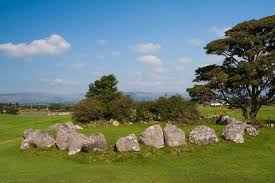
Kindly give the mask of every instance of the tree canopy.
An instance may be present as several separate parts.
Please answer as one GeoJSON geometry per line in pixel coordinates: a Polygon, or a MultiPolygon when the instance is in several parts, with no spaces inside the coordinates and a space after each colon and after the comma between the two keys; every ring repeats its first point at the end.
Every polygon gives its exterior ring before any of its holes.
{"type": "Polygon", "coordinates": [[[205,48],[207,54],[211,54],[223,56],[224,60],[222,65],[210,65],[199,68],[195,71],[196,77],[194,81],[200,84],[186,90],[192,97],[203,98],[212,93],[216,98],[225,100],[231,107],[238,107],[242,109],[244,117],[254,119],[256,118],[257,113],[261,107],[274,101],[275,85],[275,15],[256,20],[252,20],[243,22],[237,25],[225,32],[225,37],[221,39],[215,40],[207,44],[205,48]],[[207,92],[201,92],[201,90],[195,90],[199,87],[204,91],[209,91],[207,92]]]}

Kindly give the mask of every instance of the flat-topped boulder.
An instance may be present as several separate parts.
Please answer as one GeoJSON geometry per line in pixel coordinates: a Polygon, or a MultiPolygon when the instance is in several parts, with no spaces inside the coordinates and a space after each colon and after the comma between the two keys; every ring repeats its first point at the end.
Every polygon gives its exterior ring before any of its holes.
{"type": "Polygon", "coordinates": [[[128,135],[129,136],[119,138],[116,143],[116,147],[117,151],[121,152],[126,151],[140,151],[140,147],[136,136],[134,135],[136,134],[132,134],[128,135]]]}
{"type": "Polygon", "coordinates": [[[210,144],[214,144],[218,142],[218,139],[215,133],[215,130],[204,125],[201,125],[193,129],[190,133],[189,137],[189,141],[192,143],[201,145],[210,144]]]}
{"type": "Polygon", "coordinates": [[[145,129],[141,135],[140,140],[146,145],[158,148],[163,148],[164,146],[164,140],[162,128],[161,129],[160,125],[154,125],[145,129]]]}
{"type": "Polygon", "coordinates": [[[46,132],[39,130],[27,129],[24,131],[23,140],[21,144],[21,148],[22,150],[27,149],[33,146],[33,147],[42,148],[49,148],[55,145],[55,139],[46,132]]]}
{"type": "Polygon", "coordinates": [[[163,130],[165,143],[169,146],[174,147],[179,146],[185,144],[185,135],[184,131],[178,128],[174,125],[170,124],[167,124],[165,128],[163,130]]]}
{"type": "Polygon", "coordinates": [[[96,133],[98,134],[91,135],[90,138],[89,136],[83,145],[82,150],[86,152],[87,152],[104,151],[108,149],[108,146],[107,141],[104,135],[100,133],[96,133]]]}
{"type": "Polygon", "coordinates": [[[57,123],[53,125],[48,128],[48,131],[56,131],[56,132],[63,126],[64,126],[71,129],[83,129],[81,126],[73,124],[73,123],[69,121],[70,122],[62,123],[64,124],[58,123],[57,123]]]}
{"type": "Polygon", "coordinates": [[[225,140],[234,141],[232,142],[239,143],[244,143],[244,136],[243,138],[244,131],[247,125],[248,124],[244,123],[240,122],[242,123],[231,123],[225,126],[225,129],[224,127],[222,135],[225,140]]]}

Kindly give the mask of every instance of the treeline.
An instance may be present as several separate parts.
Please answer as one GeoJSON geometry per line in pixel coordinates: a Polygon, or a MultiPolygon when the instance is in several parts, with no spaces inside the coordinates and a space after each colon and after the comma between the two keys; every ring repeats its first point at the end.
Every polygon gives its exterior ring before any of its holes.
{"type": "Polygon", "coordinates": [[[55,104],[27,104],[9,103],[0,103],[0,114],[18,114],[19,111],[43,111],[62,112],[67,112],[71,111],[71,104],[53,103],[55,104]]]}
{"type": "Polygon", "coordinates": [[[193,120],[199,118],[199,113],[194,102],[186,101],[182,96],[178,95],[173,96],[169,97],[161,97],[156,100],[150,101],[144,101],[136,102],[129,96],[125,95],[118,91],[117,85],[118,81],[114,75],[108,75],[106,76],[102,76],[100,79],[89,85],[89,90],[86,95],[86,98],[82,100],[72,108],[73,113],[73,117],[76,121],[84,123],[100,120],[106,120],[115,119],[121,121],[130,121],[134,122],[141,121],[180,121],[193,120]]]}

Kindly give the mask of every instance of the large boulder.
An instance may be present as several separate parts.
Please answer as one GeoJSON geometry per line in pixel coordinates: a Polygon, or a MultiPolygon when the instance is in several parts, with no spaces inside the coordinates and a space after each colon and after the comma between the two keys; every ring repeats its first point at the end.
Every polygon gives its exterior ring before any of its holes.
{"type": "Polygon", "coordinates": [[[75,131],[71,132],[73,133],[70,133],[68,145],[68,155],[73,155],[81,151],[81,150],[83,146],[86,142],[89,139],[84,135],[75,131]]]}
{"type": "Polygon", "coordinates": [[[190,133],[189,137],[189,141],[192,143],[201,145],[208,144],[214,144],[218,142],[218,139],[215,133],[215,130],[204,125],[202,125],[193,129],[190,133]]]}
{"type": "Polygon", "coordinates": [[[108,146],[107,141],[104,135],[99,133],[98,133],[96,134],[95,134],[89,137],[88,138],[83,145],[82,150],[87,152],[104,151],[108,149],[108,146]]]}
{"type": "Polygon", "coordinates": [[[174,125],[170,124],[167,124],[165,128],[163,130],[165,143],[169,146],[173,147],[183,145],[185,142],[185,135],[184,131],[178,128],[174,125]]]}
{"type": "Polygon", "coordinates": [[[163,148],[164,146],[164,140],[162,128],[161,129],[160,125],[154,125],[145,129],[141,135],[140,140],[146,145],[158,148],[163,148]]]}
{"type": "Polygon", "coordinates": [[[230,117],[227,115],[220,115],[218,119],[216,120],[216,124],[227,125],[227,124],[236,123],[240,123],[242,122],[236,119],[231,117],[230,117]]]}
{"type": "Polygon", "coordinates": [[[59,123],[57,123],[53,125],[48,128],[48,131],[56,131],[56,133],[59,129],[59,128],[63,126],[63,124],[59,123]]]}
{"type": "Polygon", "coordinates": [[[70,138],[71,134],[76,132],[74,128],[70,128],[70,127],[66,125],[62,125],[57,132],[56,140],[56,144],[57,146],[60,150],[64,150],[68,149],[69,145],[70,138]]]}
{"type": "Polygon", "coordinates": [[[128,135],[129,136],[119,138],[116,143],[116,147],[117,151],[121,152],[124,151],[140,151],[140,147],[136,136],[134,135],[136,134],[132,134],[128,135]]]}
{"type": "Polygon", "coordinates": [[[31,147],[32,146],[39,148],[49,148],[55,145],[55,139],[52,137],[46,132],[39,130],[27,129],[24,131],[23,140],[21,144],[21,149],[27,149],[31,147]]]}
{"type": "Polygon", "coordinates": [[[244,131],[247,125],[245,124],[247,123],[231,123],[227,125],[226,125],[224,129],[223,128],[223,132],[222,135],[225,140],[229,140],[234,142],[237,143],[244,143],[244,139],[243,137],[244,131]]]}
{"type": "Polygon", "coordinates": [[[252,125],[247,125],[245,129],[245,130],[249,135],[253,136],[257,136],[259,133],[259,129],[256,127],[252,125]]]}

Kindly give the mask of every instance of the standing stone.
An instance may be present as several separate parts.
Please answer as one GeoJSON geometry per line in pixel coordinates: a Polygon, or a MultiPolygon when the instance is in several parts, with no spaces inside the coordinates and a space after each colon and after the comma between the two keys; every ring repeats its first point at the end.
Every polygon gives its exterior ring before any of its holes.
{"type": "Polygon", "coordinates": [[[218,139],[215,133],[215,130],[204,125],[202,125],[193,129],[190,133],[189,137],[189,141],[192,143],[201,145],[208,144],[214,144],[218,142],[218,139]]]}
{"type": "Polygon", "coordinates": [[[161,125],[154,125],[145,129],[143,133],[142,133],[140,138],[142,142],[146,145],[158,148],[163,148],[164,146],[164,141],[163,132],[160,126],[161,125]]]}
{"type": "Polygon", "coordinates": [[[132,134],[128,135],[129,136],[119,138],[116,143],[116,147],[117,151],[121,152],[126,151],[140,151],[140,147],[136,136],[134,135],[136,134],[132,134]]]}
{"type": "Polygon", "coordinates": [[[164,139],[166,144],[169,146],[174,147],[179,146],[185,144],[185,135],[184,131],[178,128],[174,125],[170,124],[167,124],[163,131],[164,135],[164,139]]]}
{"type": "Polygon", "coordinates": [[[57,147],[61,150],[65,150],[68,149],[69,145],[70,135],[75,132],[75,129],[70,128],[69,126],[64,125],[62,126],[61,126],[57,132],[56,143],[57,147]]]}
{"type": "Polygon", "coordinates": [[[88,138],[84,135],[75,131],[74,130],[71,134],[70,132],[68,147],[68,155],[73,155],[81,151],[82,148],[85,143],[86,142],[88,138]]]}
{"type": "Polygon", "coordinates": [[[55,139],[52,137],[46,132],[39,130],[27,129],[24,131],[23,140],[21,145],[21,149],[27,149],[31,147],[32,146],[39,148],[49,148],[55,145],[55,139]]]}
{"type": "Polygon", "coordinates": [[[88,138],[84,144],[83,145],[82,150],[87,152],[104,151],[108,149],[108,146],[107,141],[104,135],[100,133],[96,133],[98,134],[95,134],[89,137],[88,138]]]}
{"type": "Polygon", "coordinates": [[[245,130],[249,135],[253,136],[257,136],[259,133],[259,129],[256,127],[251,125],[247,125],[245,130]]]}
{"type": "Polygon", "coordinates": [[[231,123],[227,125],[226,125],[224,129],[223,130],[222,136],[223,136],[225,140],[229,140],[234,142],[237,143],[244,143],[244,139],[243,137],[244,131],[247,125],[245,124],[247,123],[231,123]]]}

